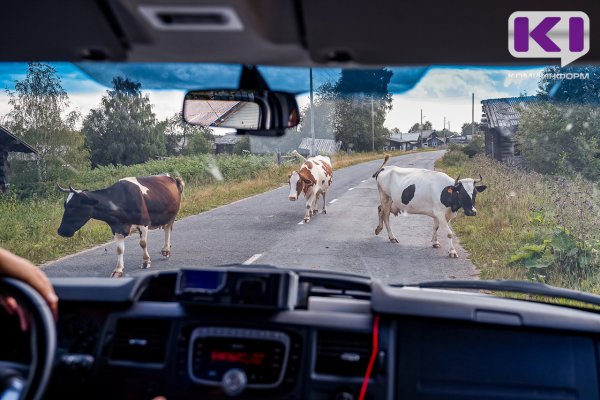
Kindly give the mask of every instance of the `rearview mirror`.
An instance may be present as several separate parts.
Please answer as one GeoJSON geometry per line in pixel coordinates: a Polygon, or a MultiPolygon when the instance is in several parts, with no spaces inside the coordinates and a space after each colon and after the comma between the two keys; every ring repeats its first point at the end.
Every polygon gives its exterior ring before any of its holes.
{"type": "Polygon", "coordinates": [[[270,133],[282,134],[285,129],[295,127],[299,122],[299,112],[297,103],[294,95],[288,93],[265,90],[207,90],[189,92],[185,95],[183,114],[185,121],[191,124],[212,127],[234,128],[243,133],[266,135],[270,133]]]}

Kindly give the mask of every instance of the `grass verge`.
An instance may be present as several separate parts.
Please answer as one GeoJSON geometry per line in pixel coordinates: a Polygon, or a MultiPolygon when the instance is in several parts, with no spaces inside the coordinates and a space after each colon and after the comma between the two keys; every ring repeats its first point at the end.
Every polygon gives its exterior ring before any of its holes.
{"type": "Polygon", "coordinates": [[[477,196],[477,217],[460,216],[453,221],[453,227],[463,246],[471,255],[471,259],[478,268],[482,279],[509,279],[538,281],[558,286],[600,294],[600,205],[597,185],[578,176],[568,178],[547,176],[518,169],[485,157],[466,158],[450,152],[436,163],[436,168],[452,176],[477,177],[480,172],[488,189],[477,196]]]}

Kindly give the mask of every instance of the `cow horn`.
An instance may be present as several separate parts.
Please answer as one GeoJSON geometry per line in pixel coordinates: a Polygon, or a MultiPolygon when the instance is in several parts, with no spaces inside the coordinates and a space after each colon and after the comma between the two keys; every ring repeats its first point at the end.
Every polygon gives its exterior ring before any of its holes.
{"type": "Polygon", "coordinates": [[[458,177],[456,179],[454,184],[457,185],[458,184],[460,179],[460,175],[458,175],[458,177]]]}
{"type": "Polygon", "coordinates": [[[66,189],[62,187],[57,183],[57,185],[58,189],[62,192],[67,192],[67,193],[71,191],[68,189],[66,189]]]}
{"type": "Polygon", "coordinates": [[[81,191],[82,190],[78,190],[74,189],[70,184],[69,188],[71,192],[76,193],[80,193],[81,191]]]}
{"type": "Polygon", "coordinates": [[[482,181],[483,179],[480,173],[479,175],[479,180],[475,180],[474,184],[475,183],[478,183],[482,181]]]}

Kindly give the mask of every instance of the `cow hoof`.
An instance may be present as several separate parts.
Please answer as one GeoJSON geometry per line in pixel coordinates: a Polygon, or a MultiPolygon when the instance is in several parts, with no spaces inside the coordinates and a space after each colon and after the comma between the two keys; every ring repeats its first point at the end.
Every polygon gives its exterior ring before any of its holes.
{"type": "Polygon", "coordinates": [[[144,261],[142,265],[141,269],[147,269],[151,267],[151,261],[144,261]]]}
{"type": "Polygon", "coordinates": [[[317,214],[318,214],[318,210],[313,210],[312,213],[313,216],[317,214]]]}
{"type": "Polygon", "coordinates": [[[113,271],[111,275],[111,278],[121,278],[123,275],[123,271],[113,271]]]}
{"type": "Polygon", "coordinates": [[[310,220],[310,218],[304,218],[304,223],[308,223],[310,220]]]}
{"type": "Polygon", "coordinates": [[[171,251],[169,250],[163,250],[165,249],[161,250],[161,252],[162,256],[167,257],[169,257],[171,255],[171,251]]]}
{"type": "Polygon", "coordinates": [[[377,227],[375,230],[375,235],[379,235],[379,234],[382,230],[384,228],[380,227],[377,227]]]}
{"type": "Polygon", "coordinates": [[[325,209],[323,210],[322,211],[323,214],[327,214],[327,210],[325,209]]]}
{"type": "Polygon", "coordinates": [[[456,252],[457,251],[450,251],[449,254],[449,258],[458,258],[458,256],[456,252]]]}
{"type": "Polygon", "coordinates": [[[393,243],[398,243],[400,242],[396,239],[398,238],[390,238],[390,242],[393,243]]]}
{"type": "Polygon", "coordinates": [[[433,243],[432,247],[435,248],[439,248],[441,247],[440,243],[433,243]]]}

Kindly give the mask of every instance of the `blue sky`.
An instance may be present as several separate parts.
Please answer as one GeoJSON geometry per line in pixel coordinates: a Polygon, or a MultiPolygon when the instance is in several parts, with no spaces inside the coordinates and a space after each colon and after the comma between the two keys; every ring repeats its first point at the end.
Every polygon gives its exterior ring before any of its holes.
{"type": "MultiPolygon", "coordinates": [[[[463,123],[471,121],[471,93],[475,93],[476,106],[475,121],[481,118],[480,100],[490,98],[518,96],[522,92],[535,95],[538,78],[534,75],[542,71],[542,67],[514,68],[501,67],[493,68],[444,66],[427,68],[414,67],[392,68],[394,72],[389,87],[393,94],[393,108],[385,121],[388,128],[399,127],[403,132],[420,119],[420,112],[423,108],[424,120],[430,120],[436,129],[442,129],[444,117],[451,122],[452,130],[458,130],[463,123]]],[[[67,63],[52,63],[60,77],[64,88],[69,94],[72,106],[85,114],[97,106],[114,76],[127,76],[142,82],[142,87],[154,105],[154,111],[159,118],[165,118],[180,110],[186,89],[217,87],[226,88],[236,88],[240,71],[240,65],[198,64],[158,64],[86,63],[78,65],[67,63]],[[88,74],[92,75],[96,80],[92,80],[88,74]]],[[[308,68],[261,67],[261,71],[270,87],[275,90],[286,90],[297,93],[307,91],[309,86],[308,68]]],[[[14,89],[14,81],[24,78],[27,67],[27,63],[0,63],[0,82],[2,89],[14,89]]],[[[340,68],[318,68],[313,70],[314,88],[327,81],[334,82],[339,77],[340,68]]],[[[9,111],[8,98],[4,90],[0,95],[0,117],[9,111]]],[[[300,94],[298,99],[301,106],[308,102],[308,94],[300,94]]]]}

